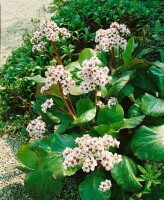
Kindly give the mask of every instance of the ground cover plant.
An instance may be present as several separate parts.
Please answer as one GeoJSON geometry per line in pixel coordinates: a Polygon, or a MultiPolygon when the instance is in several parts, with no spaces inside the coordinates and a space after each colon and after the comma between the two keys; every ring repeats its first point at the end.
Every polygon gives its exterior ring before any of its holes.
{"type": "Polygon", "coordinates": [[[60,53],[60,47],[58,42],[63,38],[68,38],[72,36],[67,29],[59,27],[54,21],[46,21],[41,24],[39,31],[35,32],[31,40],[33,47],[36,51],[44,50],[47,51],[46,47],[47,43],[51,44],[57,62],[46,67],[45,75],[35,77],[37,82],[36,101],[33,108],[38,117],[29,123],[26,130],[32,140],[29,144],[24,145],[19,149],[18,156],[23,165],[17,167],[21,170],[27,173],[25,183],[25,187],[28,192],[37,199],[53,199],[62,192],[62,182],[65,177],[74,175],[78,177],[79,187],[79,195],[82,200],[119,199],[164,199],[164,183],[163,172],[158,169],[158,164],[162,165],[164,158],[164,147],[163,143],[164,139],[164,90],[164,65],[160,62],[148,62],[147,60],[137,57],[139,51],[134,39],[127,26],[121,23],[112,22],[107,29],[100,29],[96,31],[94,40],[96,44],[94,48],[86,48],[79,52],[78,60],[70,63],[68,62],[63,63],[60,53]]]}

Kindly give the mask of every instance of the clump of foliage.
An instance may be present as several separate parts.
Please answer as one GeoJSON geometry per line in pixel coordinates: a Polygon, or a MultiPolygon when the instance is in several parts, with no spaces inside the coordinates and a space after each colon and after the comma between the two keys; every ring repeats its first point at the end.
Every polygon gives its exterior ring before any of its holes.
{"type": "Polygon", "coordinates": [[[23,46],[12,52],[12,56],[8,57],[7,61],[5,65],[1,67],[0,72],[1,82],[0,80],[1,90],[1,115],[5,118],[12,114],[15,114],[19,111],[17,110],[21,111],[20,114],[24,114],[24,113],[28,112],[31,105],[30,101],[34,101],[34,82],[30,82],[27,77],[31,76],[31,77],[35,75],[36,74],[41,74],[44,69],[44,66],[48,64],[50,60],[47,60],[47,56],[42,55],[41,57],[41,54],[36,54],[34,55],[32,51],[32,45],[29,43],[25,43],[27,44],[23,46]]]}
{"type": "Polygon", "coordinates": [[[102,28],[107,29],[112,22],[117,20],[122,23],[126,24],[134,35],[140,34],[141,36],[142,31],[142,27],[147,24],[150,15],[150,11],[144,4],[144,2],[138,1],[133,1],[125,0],[127,1],[105,0],[100,0],[102,1],[96,0],[72,0],[70,1],[66,1],[66,3],[58,4],[56,1],[53,3],[58,5],[55,10],[55,16],[51,18],[59,25],[65,27],[72,32],[72,44],[75,45],[76,53],[87,47],[94,47],[94,39],[95,35],[94,34],[98,29],[102,28]]]}
{"type": "Polygon", "coordinates": [[[133,36],[127,42],[125,36],[130,33],[126,27],[113,22],[109,30],[97,30],[95,39],[98,44],[98,52],[90,48],[85,48],[79,55],[78,60],[65,65],[62,60],[56,46],[59,36],[68,36],[65,29],[64,33],[52,22],[46,22],[41,28],[37,42],[44,41],[46,43],[51,42],[56,58],[57,63],[49,67],[45,74],[46,78],[39,76],[37,81],[39,84],[39,89],[36,94],[37,99],[33,110],[40,116],[30,122],[26,129],[29,134],[35,141],[28,144],[24,145],[19,149],[18,156],[23,165],[17,168],[27,173],[25,184],[26,190],[37,199],[41,198],[45,200],[52,199],[62,191],[62,181],[65,176],[71,176],[79,172],[79,195],[82,200],[129,199],[156,199],[164,199],[164,185],[163,178],[164,174],[157,169],[158,162],[164,162],[164,147],[163,143],[164,137],[164,67],[163,63],[157,62],[152,63],[140,58],[136,58],[135,43],[133,36]]]}
{"type": "Polygon", "coordinates": [[[164,14],[163,12],[164,4],[162,1],[156,0],[156,1],[149,2],[151,1],[145,1],[145,5],[150,9],[151,14],[149,18],[148,23],[146,27],[147,31],[146,29],[147,34],[144,42],[142,47],[144,50],[140,56],[144,57],[145,58],[150,61],[154,61],[159,60],[163,62],[162,58],[163,56],[164,41],[163,42],[164,30],[164,25],[163,27],[164,19],[164,14]]]}

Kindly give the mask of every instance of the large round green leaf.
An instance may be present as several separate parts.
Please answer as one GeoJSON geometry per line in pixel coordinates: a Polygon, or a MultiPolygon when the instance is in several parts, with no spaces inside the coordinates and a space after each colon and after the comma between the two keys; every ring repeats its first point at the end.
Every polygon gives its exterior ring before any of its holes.
{"type": "Polygon", "coordinates": [[[164,160],[164,125],[160,125],[162,126],[149,127],[143,126],[138,129],[135,134],[131,144],[133,150],[136,156],[138,156],[140,159],[145,160],[160,161],[164,160]]]}
{"type": "Polygon", "coordinates": [[[80,184],[79,189],[79,193],[82,200],[105,200],[109,199],[110,195],[111,195],[111,191],[109,190],[105,192],[103,192],[98,189],[102,181],[105,181],[105,175],[102,169],[99,169],[94,171],[85,177],[87,178],[80,184]]]}
{"type": "MultiPolygon", "coordinates": [[[[161,69],[154,66],[153,66],[149,68],[150,76],[151,76],[153,81],[155,82],[157,87],[158,87],[160,93],[162,94],[164,94],[164,69],[161,69]]],[[[161,96],[164,97],[163,95],[161,96]]]]}
{"type": "Polygon", "coordinates": [[[129,129],[134,128],[140,124],[143,120],[145,116],[143,115],[135,117],[133,117],[128,119],[124,119],[123,121],[123,125],[122,125],[121,129],[129,129]]]}
{"type": "Polygon", "coordinates": [[[164,100],[157,98],[149,94],[145,94],[142,99],[141,110],[145,115],[150,115],[154,117],[163,116],[164,116],[164,100]]]}
{"type": "Polygon", "coordinates": [[[156,87],[154,83],[151,78],[150,78],[148,73],[146,69],[140,69],[136,71],[136,75],[133,80],[132,79],[134,85],[145,90],[150,92],[154,94],[155,94],[156,90],[156,87]]]}
{"type": "Polygon", "coordinates": [[[38,170],[33,172],[26,177],[25,184],[25,188],[28,193],[32,196],[34,196],[36,200],[50,200],[54,198],[55,196],[60,194],[62,188],[62,184],[61,180],[57,179],[55,179],[51,176],[46,176],[43,174],[38,170]]]}
{"type": "Polygon", "coordinates": [[[81,66],[83,62],[85,60],[89,60],[92,58],[90,57],[96,56],[96,52],[92,49],[88,48],[86,48],[80,53],[79,58],[79,60],[78,60],[81,66]]]}
{"type": "Polygon", "coordinates": [[[135,192],[133,191],[138,191],[142,186],[138,181],[135,175],[136,175],[137,171],[137,167],[136,165],[130,158],[123,156],[122,161],[117,164],[116,163],[114,167],[111,171],[112,176],[115,180],[121,187],[123,190],[128,191],[135,192]]]}
{"type": "Polygon", "coordinates": [[[23,164],[29,168],[34,169],[36,169],[38,165],[38,159],[36,153],[30,150],[29,148],[30,144],[26,144],[24,145],[23,145],[19,148],[18,153],[18,158],[23,164]]]}
{"type": "Polygon", "coordinates": [[[93,128],[100,136],[104,136],[106,134],[113,135],[111,136],[116,137],[117,133],[116,131],[112,129],[110,125],[108,125],[102,124],[98,126],[94,126],[93,128]]]}
{"type": "Polygon", "coordinates": [[[71,72],[75,72],[81,69],[81,67],[78,61],[74,62],[72,62],[64,67],[66,68],[66,69],[71,72]]]}
{"type": "Polygon", "coordinates": [[[108,93],[108,96],[117,95],[118,95],[119,91],[120,92],[130,79],[133,73],[132,71],[127,71],[123,72],[123,73],[119,79],[115,82],[114,83],[110,89],[108,93]]]}
{"type": "Polygon", "coordinates": [[[76,104],[76,112],[78,117],[77,120],[74,121],[73,124],[86,123],[89,121],[90,121],[95,117],[96,113],[96,107],[94,103],[92,103],[90,99],[83,99],[79,100],[76,104]]]}
{"type": "Polygon", "coordinates": [[[78,167],[72,170],[73,169],[68,170],[64,170],[63,165],[64,157],[63,159],[62,153],[66,147],[70,147],[73,148],[77,145],[75,143],[75,139],[78,135],[80,138],[80,135],[78,134],[73,133],[68,135],[56,134],[50,135],[50,136],[43,139],[39,145],[39,146],[36,147],[35,151],[38,157],[39,163],[39,168],[43,174],[49,175],[53,175],[55,177],[62,177],[65,175],[69,175],[73,174],[77,171],[78,167]]]}
{"type": "Polygon", "coordinates": [[[110,109],[107,107],[102,108],[98,114],[98,118],[97,119],[98,125],[103,124],[110,125],[113,130],[118,130],[121,126],[123,122],[124,113],[123,109],[120,104],[118,104],[114,106],[113,105],[110,109]]]}

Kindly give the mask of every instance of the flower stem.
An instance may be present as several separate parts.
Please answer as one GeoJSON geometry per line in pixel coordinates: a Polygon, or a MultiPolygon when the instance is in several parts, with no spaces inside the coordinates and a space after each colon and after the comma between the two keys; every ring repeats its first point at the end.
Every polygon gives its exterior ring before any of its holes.
{"type": "Polygon", "coordinates": [[[57,58],[57,60],[60,65],[63,65],[63,63],[56,48],[56,45],[54,41],[51,41],[53,48],[57,58]]]}
{"type": "Polygon", "coordinates": [[[68,99],[70,103],[72,110],[75,116],[76,116],[76,113],[73,106],[70,96],[68,94],[68,99]]]}
{"type": "MultiPolygon", "coordinates": [[[[63,93],[62,87],[59,81],[58,84],[61,96],[66,107],[69,113],[73,118],[75,121],[77,119],[75,115],[70,108],[67,102],[63,93]]],[[[57,58],[57,62],[64,67],[63,63],[58,52],[56,48],[56,45],[54,41],[51,41],[52,45],[53,48],[57,58]]]]}
{"type": "Polygon", "coordinates": [[[95,94],[95,104],[97,104],[97,91],[98,93],[97,87],[94,92],[95,94]]]}
{"type": "Polygon", "coordinates": [[[112,60],[113,68],[116,69],[116,60],[114,51],[114,47],[112,47],[111,52],[112,56],[112,60]]]}
{"type": "Polygon", "coordinates": [[[66,107],[69,113],[73,118],[75,121],[76,119],[76,117],[70,108],[66,100],[62,90],[62,87],[59,81],[58,84],[61,96],[66,107]]]}

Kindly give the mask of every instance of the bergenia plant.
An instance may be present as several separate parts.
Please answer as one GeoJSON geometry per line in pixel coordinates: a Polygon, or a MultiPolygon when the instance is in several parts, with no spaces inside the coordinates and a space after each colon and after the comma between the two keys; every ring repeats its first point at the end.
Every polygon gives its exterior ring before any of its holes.
{"type": "MultiPolygon", "coordinates": [[[[147,183],[147,179],[143,180],[137,177],[138,169],[137,164],[143,166],[148,161],[160,161],[164,160],[164,126],[162,125],[164,112],[164,103],[162,90],[156,86],[157,79],[152,83],[152,79],[157,75],[152,71],[161,69],[153,66],[145,60],[133,57],[134,50],[134,39],[129,37],[130,31],[124,24],[112,23],[108,30],[101,29],[96,32],[95,43],[97,43],[95,50],[87,48],[82,51],[79,55],[79,59],[65,66],[56,47],[56,43],[60,37],[72,37],[65,28],[59,28],[55,22],[47,21],[40,25],[40,30],[36,32],[30,42],[35,43],[33,50],[42,50],[46,49],[46,42],[50,41],[54,50],[54,56],[58,64],[48,67],[44,77],[40,77],[40,79],[36,94],[37,99],[33,110],[40,116],[30,122],[26,129],[32,139],[30,143],[22,146],[17,154],[20,160],[26,167],[22,166],[18,168],[28,172],[25,182],[25,186],[28,192],[38,199],[51,199],[62,191],[62,179],[66,176],[72,176],[78,171],[83,174],[79,188],[79,195],[82,200],[88,200],[125,199],[140,197],[146,193],[145,184],[151,190],[151,185],[147,183]],[[146,77],[146,85],[142,82],[143,76],[146,77]],[[146,87],[153,84],[154,90],[146,87]]],[[[160,183],[154,180],[154,186],[160,183]]]]}

